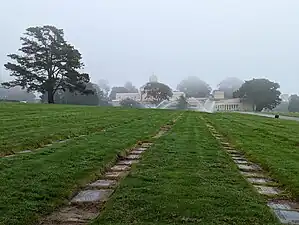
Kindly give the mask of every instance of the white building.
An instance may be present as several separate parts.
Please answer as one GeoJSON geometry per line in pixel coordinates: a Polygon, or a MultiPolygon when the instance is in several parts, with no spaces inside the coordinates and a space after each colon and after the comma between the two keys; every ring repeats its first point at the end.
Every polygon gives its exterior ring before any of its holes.
{"type": "Polygon", "coordinates": [[[221,91],[215,90],[213,93],[213,98],[216,99],[224,99],[225,98],[224,93],[225,92],[221,91]]]}
{"type": "Polygon", "coordinates": [[[171,98],[172,100],[176,100],[180,98],[182,96],[186,97],[184,96],[186,96],[184,92],[177,91],[173,91],[173,94],[171,98]]]}
{"type": "Polygon", "coordinates": [[[116,99],[114,100],[119,101],[121,101],[127,99],[131,99],[137,101],[141,101],[141,98],[140,93],[116,93],[116,99]]]}
{"type": "Polygon", "coordinates": [[[215,102],[215,111],[241,111],[243,108],[242,103],[241,103],[239,98],[234,98],[236,99],[224,99],[216,101],[215,102]]]}
{"type": "Polygon", "coordinates": [[[253,109],[252,105],[241,101],[241,99],[239,98],[225,99],[224,96],[224,92],[220,91],[214,91],[213,99],[215,102],[215,111],[252,111],[253,109]]]}
{"type": "Polygon", "coordinates": [[[141,97],[140,93],[116,93],[116,99],[114,100],[112,100],[112,105],[115,106],[120,106],[120,102],[123,100],[127,99],[131,99],[136,101],[139,102],[141,101],[141,97]]]}

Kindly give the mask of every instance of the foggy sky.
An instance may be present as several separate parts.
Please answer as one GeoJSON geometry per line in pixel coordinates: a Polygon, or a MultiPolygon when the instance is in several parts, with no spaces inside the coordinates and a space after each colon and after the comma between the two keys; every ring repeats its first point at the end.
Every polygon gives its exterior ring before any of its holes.
{"type": "Polygon", "coordinates": [[[299,93],[299,0],[291,0],[170,0],[87,0],[83,1],[71,0],[1,0],[0,27],[1,31],[0,62],[1,67],[0,78],[7,79],[8,74],[2,65],[7,62],[6,54],[15,53],[20,46],[20,37],[27,27],[39,25],[54,25],[65,30],[66,39],[81,52],[86,66],[84,71],[91,75],[92,81],[96,83],[100,79],[108,79],[111,86],[122,85],[129,80],[138,87],[147,82],[150,75],[155,72],[161,82],[168,83],[173,89],[184,78],[188,76],[198,76],[214,88],[224,78],[234,76],[243,79],[250,79],[254,77],[264,77],[281,84],[281,91],[285,93],[299,93]]]}

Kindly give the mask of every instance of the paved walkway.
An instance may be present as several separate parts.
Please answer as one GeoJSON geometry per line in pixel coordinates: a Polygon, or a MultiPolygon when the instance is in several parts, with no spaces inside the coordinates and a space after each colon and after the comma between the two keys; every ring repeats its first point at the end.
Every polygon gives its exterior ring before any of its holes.
{"type": "MultiPolygon", "coordinates": [[[[271,114],[258,113],[252,112],[238,112],[240,113],[254,115],[266,117],[274,118],[275,115],[271,114]]],[[[279,118],[282,119],[289,120],[298,121],[299,123],[299,119],[298,117],[284,116],[280,115],[279,118]]]]}

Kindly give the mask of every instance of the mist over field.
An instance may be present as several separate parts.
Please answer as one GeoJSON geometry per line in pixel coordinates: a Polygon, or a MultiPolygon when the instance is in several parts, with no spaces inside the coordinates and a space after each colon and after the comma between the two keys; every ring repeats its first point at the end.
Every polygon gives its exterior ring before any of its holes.
{"type": "Polygon", "coordinates": [[[122,86],[126,81],[130,81],[138,88],[147,82],[150,75],[155,72],[161,82],[168,84],[172,89],[176,89],[177,84],[187,76],[196,76],[208,83],[215,90],[220,81],[228,77],[235,77],[245,80],[263,77],[280,84],[282,93],[298,93],[297,85],[299,68],[298,64],[299,52],[299,32],[296,26],[299,22],[299,2],[295,0],[280,1],[280,0],[249,1],[227,0],[199,1],[189,0],[139,1],[135,0],[121,1],[98,1],[94,0],[84,1],[59,0],[47,1],[30,0],[26,1],[16,0],[9,1],[3,0],[1,4],[0,25],[1,31],[0,63],[1,67],[0,76],[1,81],[9,79],[9,73],[2,67],[8,60],[7,55],[13,53],[20,47],[20,37],[29,26],[53,25],[64,30],[66,40],[72,44],[82,53],[83,61],[86,65],[84,71],[90,74],[91,81],[96,83],[101,79],[108,80],[111,86],[122,86]]]}

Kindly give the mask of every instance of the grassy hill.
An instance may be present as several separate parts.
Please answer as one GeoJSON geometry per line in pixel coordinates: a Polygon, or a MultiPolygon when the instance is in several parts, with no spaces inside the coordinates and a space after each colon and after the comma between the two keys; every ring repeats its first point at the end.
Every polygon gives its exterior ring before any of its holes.
{"type": "Polygon", "coordinates": [[[0,224],[25,225],[37,224],[39,220],[70,201],[73,194],[89,183],[99,178],[107,166],[112,165],[120,155],[124,154],[125,150],[142,140],[150,140],[154,143],[150,151],[146,152],[140,163],[133,167],[128,177],[123,180],[107,204],[104,211],[90,224],[202,224],[208,225],[221,224],[242,224],[269,225],[279,224],[274,216],[266,206],[267,199],[258,194],[251,185],[242,177],[234,163],[225,152],[219,142],[211,134],[206,126],[207,120],[232,143],[242,150],[251,159],[259,163],[284,186],[288,189],[291,196],[297,198],[299,191],[299,180],[297,172],[299,168],[298,139],[298,123],[248,115],[228,114],[207,114],[195,112],[184,112],[167,134],[157,139],[151,138],[160,128],[180,115],[183,111],[143,109],[133,109],[77,106],[3,103],[0,107],[1,132],[0,153],[0,224]]]}
{"type": "Polygon", "coordinates": [[[229,114],[211,114],[204,116],[215,125],[221,133],[227,137],[227,139],[234,143],[238,149],[243,151],[249,158],[263,166],[264,169],[269,172],[270,175],[278,180],[290,193],[294,199],[299,200],[299,124],[297,121],[279,120],[250,115],[246,115],[233,113],[233,114],[227,113],[229,114]]]}

